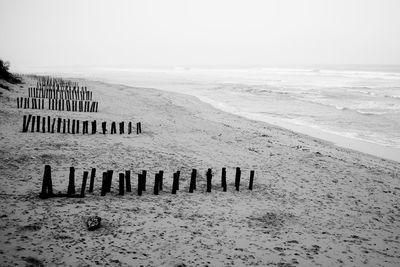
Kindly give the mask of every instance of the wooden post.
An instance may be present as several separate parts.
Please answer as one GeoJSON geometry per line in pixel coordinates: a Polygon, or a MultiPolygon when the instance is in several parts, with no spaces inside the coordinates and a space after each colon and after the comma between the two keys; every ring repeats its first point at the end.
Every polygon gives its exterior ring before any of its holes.
{"type": "Polygon", "coordinates": [[[124,134],[124,122],[120,122],[119,125],[120,134],[124,134]]]}
{"type": "Polygon", "coordinates": [[[77,119],[77,124],[76,133],[79,133],[79,126],[80,128],[79,124],[80,126],[80,121],[78,120],[77,119]]]}
{"type": "Polygon", "coordinates": [[[101,196],[105,196],[107,191],[106,189],[107,187],[107,172],[103,172],[102,183],[101,192],[101,196]]]}
{"type": "Polygon", "coordinates": [[[96,120],[94,121],[92,121],[92,134],[95,134],[97,131],[96,120]]]}
{"type": "Polygon", "coordinates": [[[138,136],[139,133],[139,123],[137,123],[136,128],[136,132],[138,136]]]}
{"type": "Polygon", "coordinates": [[[142,187],[143,189],[142,182],[143,184],[142,174],[139,173],[138,176],[138,189],[137,187],[138,196],[141,196],[142,194],[142,187]]]}
{"type": "Polygon", "coordinates": [[[111,134],[117,133],[116,132],[116,123],[114,122],[112,122],[111,127],[111,134]]]}
{"type": "Polygon", "coordinates": [[[85,171],[84,170],[82,183],[80,196],[82,199],[85,195],[85,191],[87,182],[88,175],[88,171],[85,171]]]}
{"type": "Polygon", "coordinates": [[[222,168],[221,181],[221,187],[222,187],[224,192],[228,191],[227,190],[226,174],[226,168],[222,168]]]}
{"type": "Polygon", "coordinates": [[[70,196],[75,194],[75,182],[74,177],[75,171],[74,167],[70,167],[69,182],[67,194],[68,195],[70,196]]]}
{"type": "Polygon", "coordinates": [[[82,134],[86,134],[84,133],[88,134],[88,121],[83,121],[83,125],[82,134]]]}
{"type": "Polygon", "coordinates": [[[112,181],[113,171],[114,170],[108,170],[107,173],[107,185],[106,192],[111,192],[112,181]]]}
{"type": "Polygon", "coordinates": [[[158,195],[159,193],[159,173],[156,173],[155,176],[153,191],[154,195],[158,195]]]}
{"type": "Polygon", "coordinates": [[[142,172],[142,191],[146,191],[146,180],[147,172],[148,171],[144,170],[142,172]]]}
{"type": "Polygon", "coordinates": [[[141,122],[137,123],[139,124],[139,133],[142,133],[141,122]]]}
{"type": "Polygon", "coordinates": [[[102,122],[102,129],[104,135],[106,132],[106,122],[102,122]]]}
{"type": "Polygon", "coordinates": [[[207,192],[211,192],[212,182],[212,170],[210,169],[209,168],[206,175],[207,179],[207,192]]]}
{"type": "Polygon", "coordinates": [[[66,119],[63,119],[63,132],[65,135],[66,131],[66,119]]]}
{"type": "Polygon", "coordinates": [[[126,192],[131,192],[131,180],[130,178],[131,172],[130,170],[126,170],[125,173],[125,178],[126,188],[126,192]]]}
{"type": "Polygon", "coordinates": [[[31,132],[34,132],[35,126],[35,121],[36,117],[34,116],[32,116],[32,121],[31,132]]]}
{"type": "Polygon", "coordinates": [[[235,184],[236,190],[239,191],[240,183],[240,181],[241,171],[239,167],[236,168],[235,184]]]}
{"type": "Polygon", "coordinates": [[[56,120],[54,117],[53,120],[51,132],[54,133],[55,124],[56,120]]]}
{"type": "Polygon", "coordinates": [[[159,172],[159,190],[162,191],[163,189],[163,173],[164,173],[161,169],[159,172]]]}
{"type": "Polygon", "coordinates": [[[194,189],[195,191],[196,185],[196,177],[197,171],[196,169],[192,169],[190,184],[189,189],[189,193],[193,193],[194,189]]]}
{"type": "Polygon", "coordinates": [[[25,114],[23,117],[23,132],[27,132],[29,128],[30,120],[31,122],[32,115],[28,115],[28,116],[27,118],[25,114]]]}
{"type": "Polygon", "coordinates": [[[249,190],[252,190],[253,188],[254,172],[254,170],[251,170],[250,173],[249,188],[249,190]]]}
{"type": "Polygon", "coordinates": [[[132,122],[129,122],[128,125],[128,134],[131,134],[132,132],[132,122]]]}
{"type": "Polygon", "coordinates": [[[124,195],[124,179],[125,181],[124,173],[119,173],[119,195],[124,195]]]}
{"type": "Polygon", "coordinates": [[[67,133],[70,133],[70,119],[68,119],[67,124],[67,133]]]}
{"type": "Polygon", "coordinates": [[[36,118],[37,123],[36,132],[40,132],[40,117],[38,114],[36,118]]]}
{"type": "Polygon", "coordinates": [[[61,126],[62,120],[63,119],[59,118],[57,120],[57,133],[60,133],[61,131],[61,126]]]}
{"type": "Polygon", "coordinates": [[[52,184],[51,173],[51,169],[50,165],[45,165],[45,169],[42,184],[42,190],[39,196],[39,197],[44,198],[50,197],[53,195],[52,184]]]}
{"type": "Polygon", "coordinates": [[[94,184],[94,180],[96,172],[96,168],[92,168],[91,172],[90,183],[89,189],[89,193],[92,193],[93,192],[94,184]]]}
{"type": "Polygon", "coordinates": [[[72,122],[72,128],[71,131],[72,129],[72,134],[75,134],[75,119],[73,119],[72,122]]]}
{"type": "Polygon", "coordinates": [[[177,173],[174,173],[173,176],[172,192],[170,193],[175,194],[176,194],[177,188],[178,179],[177,177],[177,173]]]}
{"type": "Polygon", "coordinates": [[[46,118],[44,117],[42,117],[42,132],[45,133],[46,118]]]}

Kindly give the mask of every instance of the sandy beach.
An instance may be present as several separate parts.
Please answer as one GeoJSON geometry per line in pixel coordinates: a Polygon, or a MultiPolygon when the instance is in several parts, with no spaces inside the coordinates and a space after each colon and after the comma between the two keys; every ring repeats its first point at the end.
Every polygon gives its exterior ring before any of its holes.
{"type": "Polygon", "coordinates": [[[83,113],[43,110],[17,109],[16,97],[27,96],[27,88],[37,83],[27,77],[23,85],[10,85],[11,91],[0,89],[0,206],[0,266],[233,266],[400,266],[400,163],[337,147],[330,143],[257,121],[253,121],[218,110],[190,96],[152,89],[138,88],[77,79],[80,84],[93,91],[93,99],[99,102],[99,113],[83,113]],[[22,132],[22,116],[28,114],[85,120],[142,122],[143,133],[139,135],[81,135],[22,132]],[[164,169],[165,190],[155,197],[149,189],[140,197],[134,191],[119,197],[117,179],[113,180],[112,192],[104,197],[100,196],[101,172],[112,169],[116,173],[132,170],[133,189],[137,187],[137,174],[143,170],[148,171],[148,185],[152,188],[155,173],[164,169]],[[54,191],[67,192],[69,167],[75,167],[77,189],[80,188],[83,172],[97,169],[94,193],[87,193],[85,198],[53,198],[44,200],[39,198],[45,163],[51,165],[54,191]],[[92,214],[102,217],[102,227],[94,231],[88,231],[84,220],[92,214]],[[190,173],[194,167],[199,171],[198,189],[192,194],[188,193],[190,173]],[[171,195],[172,175],[176,170],[181,170],[181,185],[177,195],[171,195]],[[242,186],[239,192],[234,190],[235,167],[242,168],[242,186]],[[208,168],[213,169],[213,188],[211,193],[206,192],[205,174],[208,168]],[[221,170],[227,168],[228,192],[223,192],[220,186],[221,170]],[[250,191],[247,187],[250,169],[255,171],[254,190],[250,191]]]}

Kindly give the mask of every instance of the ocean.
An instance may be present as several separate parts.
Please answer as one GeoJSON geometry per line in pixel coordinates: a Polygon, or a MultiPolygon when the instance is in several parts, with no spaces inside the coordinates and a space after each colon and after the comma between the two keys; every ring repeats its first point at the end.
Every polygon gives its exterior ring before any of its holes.
{"type": "Polygon", "coordinates": [[[127,68],[88,68],[71,72],[63,72],[63,75],[71,75],[107,82],[139,87],[147,87],[193,95],[219,109],[248,118],[263,121],[333,142],[338,145],[368,153],[400,162],[400,66],[314,66],[316,67],[242,68],[167,68],[149,69],[127,68]]]}

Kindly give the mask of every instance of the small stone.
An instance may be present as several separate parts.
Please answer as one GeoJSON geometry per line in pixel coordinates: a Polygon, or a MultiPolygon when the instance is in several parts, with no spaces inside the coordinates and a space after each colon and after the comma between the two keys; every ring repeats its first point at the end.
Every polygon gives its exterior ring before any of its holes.
{"type": "Polygon", "coordinates": [[[91,216],[87,219],[86,223],[89,231],[92,231],[100,227],[101,225],[101,218],[98,216],[91,216]]]}

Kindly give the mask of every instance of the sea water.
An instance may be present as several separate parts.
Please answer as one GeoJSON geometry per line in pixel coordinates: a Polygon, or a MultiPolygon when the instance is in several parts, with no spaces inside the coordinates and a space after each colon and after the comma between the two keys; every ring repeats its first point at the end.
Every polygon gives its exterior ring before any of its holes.
{"type": "Polygon", "coordinates": [[[249,118],[263,121],[334,142],[339,145],[394,160],[400,161],[400,66],[326,66],[325,67],[239,68],[214,69],[208,68],[180,68],[148,69],[126,68],[94,68],[74,73],[93,79],[139,87],[148,87],[183,93],[195,96],[219,109],[249,118]]]}

